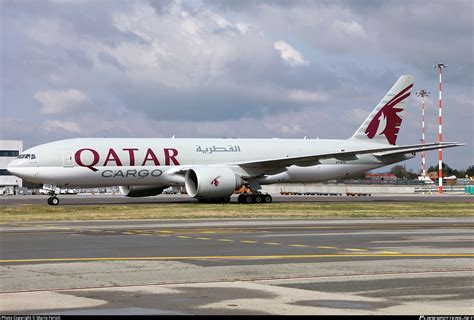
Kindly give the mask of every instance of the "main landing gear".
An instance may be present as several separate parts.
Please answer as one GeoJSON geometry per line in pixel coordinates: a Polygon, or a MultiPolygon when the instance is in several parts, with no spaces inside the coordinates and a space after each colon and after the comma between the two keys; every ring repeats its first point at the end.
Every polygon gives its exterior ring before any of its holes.
{"type": "Polygon", "coordinates": [[[54,191],[50,191],[49,194],[50,196],[47,201],[49,205],[53,205],[55,206],[59,205],[59,201],[60,202],[58,197],[57,197],[55,192],[54,191]]]}
{"type": "Polygon", "coordinates": [[[267,203],[271,203],[272,201],[272,196],[268,194],[254,193],[243,193],[238,196],[238,203],[244,204],[257,203],[255,204],[267,203]]]}
{"type": "Polygon", "coordinates": [[[230,195],[229,197],[219,198],[202,198],[198,199],[198,202],[203,203],[209,204],[212,203],[216,203],[221,204],[230,203],[230,195]]]}

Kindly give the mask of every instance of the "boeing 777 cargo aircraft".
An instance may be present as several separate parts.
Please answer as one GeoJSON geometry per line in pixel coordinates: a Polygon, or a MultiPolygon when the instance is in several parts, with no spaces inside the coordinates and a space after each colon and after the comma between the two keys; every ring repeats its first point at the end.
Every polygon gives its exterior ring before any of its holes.
{"type": "Polygon", "coordinates": [[[121,194],[132,197],[156,196],[169,186],[184,186],[189,196],[204,201],[215,201],[228,202],[233,192],[244,185],[250,188],[253,194],[241,194],[237,200],[241,203],[271,203],[271,195],[260,193],[261,185],[285,182],[290,183],[318,182],[363,172],[412,158],[416,152],[464,145],[460,143],[437,143],[397,146],[396,142],[402,120],[402,115],[414,83],[414,76],[404,75],[397,81],[351,138],[342,140],[330,139],[184,139],[81,138],[56,141],[31,148],[25,151],[9,164],[7,169],[10,173],[26,180],[52,186],[48,203],[56,206],[60,203],[55,193],[56,187],[87,187],[120,186],[121,194]]]}

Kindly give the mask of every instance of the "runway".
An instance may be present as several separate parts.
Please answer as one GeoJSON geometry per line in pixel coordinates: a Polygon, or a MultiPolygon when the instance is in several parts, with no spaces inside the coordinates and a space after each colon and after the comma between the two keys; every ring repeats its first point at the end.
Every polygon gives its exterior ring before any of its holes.
{"type": "MultiPolygon", "coordinates": [[[[465,194],[444,194],[440,195],[436,194],[432,195],[426,194],[386,194],[380,195],[376,194],[371,196],[305,196],[283,195],[272,195],[273,201],[277,203],[292,202],[375,202],[379,201],[410,202],[470,202],[474,203],[474,196],[465,194]]],[[[99,194],[95,195],[57,195],[60,199],[60,205],[109,205],[167,203],[197,203],[197,200],[186,195],[161,195],[150,197],[132,198],[119,195],[114,195],[99,194]]],[[[15,196],[0,196],[0,205],[42,205],[47,204],[48,195],[19,195],[15,196]]],[[[231,201],[233,203],[237,203],[237,196],[233,195],[231,201]]]]}
{"type": "Polygon", "coordinates": [[[429,218],[424,219],[317,220],[169,220],[96,222],[20,223],[1,225],[0,267],[2,271],[0,306],[1,313],[112,314],[353,314],[473,314],[474,218],[443,219],[429,218]]]}

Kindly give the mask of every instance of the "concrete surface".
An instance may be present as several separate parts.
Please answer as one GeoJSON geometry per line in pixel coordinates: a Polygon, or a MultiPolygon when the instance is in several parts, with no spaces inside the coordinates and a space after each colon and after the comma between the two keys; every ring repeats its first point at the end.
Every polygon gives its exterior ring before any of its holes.
{"type": "Polygon", "coordinates": [[[225,220],[77,222],[0,224],[0,312],[6,314],[296,314],[473,314],[474,218],[445,219],[428,219],[312,220],[225,220]]]}

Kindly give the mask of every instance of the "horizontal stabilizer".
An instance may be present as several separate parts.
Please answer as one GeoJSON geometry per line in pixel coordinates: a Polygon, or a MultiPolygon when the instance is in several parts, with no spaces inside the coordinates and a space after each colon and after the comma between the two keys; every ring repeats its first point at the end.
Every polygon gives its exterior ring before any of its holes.
{"type": "Polygon", "coordinates": [[[467,144],[453,142],[450,142],[446,143],[441,143],[441,148],[439,144],[432,144],[426,145],[428,144],[420,145],[423,147],[417,147],[405,149],[406,150],[389,151],[374,153],[374,156],[379,157],[390,156],[399,154],[403,154],[417,152],[432,150],[434,150],[442,148],[447,148],[466,145],[467,144]]]}

